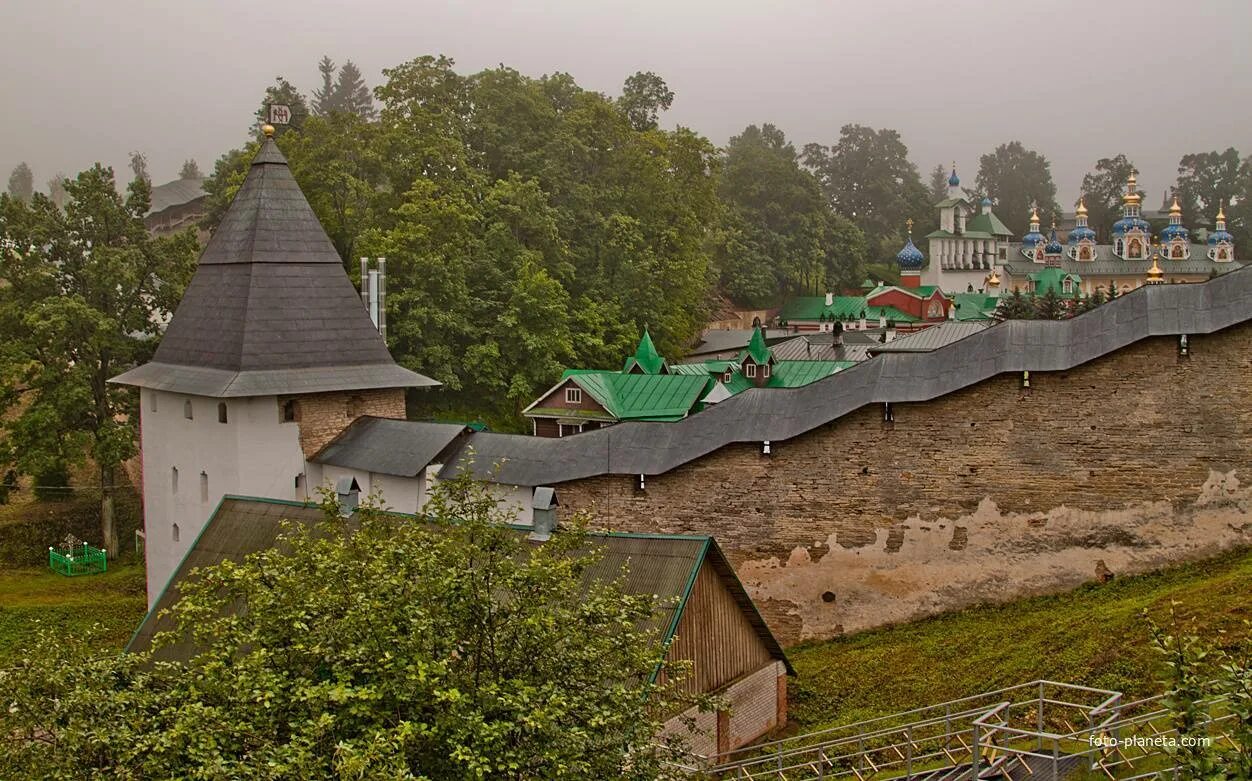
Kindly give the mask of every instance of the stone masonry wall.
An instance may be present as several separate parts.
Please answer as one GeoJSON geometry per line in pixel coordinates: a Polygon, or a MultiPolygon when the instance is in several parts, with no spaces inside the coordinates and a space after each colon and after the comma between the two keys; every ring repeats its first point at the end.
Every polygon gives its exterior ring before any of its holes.
{"type": "Polygon", "coordinates": [[[1252,323],[1211,335],[1191,337],[1189,357],[1179,357],[1176,337],[1155,337],[1066,372],[1031,373],[1031,389],[1022,389],[1020,374],[1003,375],[930,402],[893,405],[894,423],[883,424],[881,405],[867,407],[792,440],[772,443],[772,456],[761,456],[759,444],[735,444],[647,481],[647,491],[637,491],[634,477],[606,476],[559,485],[563,513],[589,508],[600,527],[622,530],[714,534],[773,628],[784,642],[829,636],[974,604],[1070,588],[1093,578],[1100,561],[1116,574],[1143,571],[1252,542],[1252,323]]]}
{"type": "MultiPolygon", "coordinates": [[[[406,416],[405,391],[399,388],[382,389],[311,394],[297,397],[298,409],[298,420],[301,447],[306,458],[310,458],[359,416],[366,415],[403,420],[406,416]]],[[[287,398],[280,398],[277,414],[281,414],[281,405],[287,398]]]]}

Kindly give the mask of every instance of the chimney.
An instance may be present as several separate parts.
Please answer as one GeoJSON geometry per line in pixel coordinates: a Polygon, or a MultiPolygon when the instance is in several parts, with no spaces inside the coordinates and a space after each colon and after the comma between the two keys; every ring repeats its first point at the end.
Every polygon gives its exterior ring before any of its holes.
{"type": "Polygon", "coordinates": [[[361,295],[363,303],[374,325],[382,336],[386,338],[386,316],[385,312],[386,282],[386,258],[379,257],[376,268],[369,269],[369,258],[361,258],[361,295]]]}
{"type": "Polygon", "coordinates": [[[862,310],[861,315],[859,321],[859,330],[863,331],[867,329],[867,318],[865,310],[862,310]]]}
{"type": "Polygon", "coordinates": [[[380,334],[385,340],[387,333],[386,310],[385,306],[386,302],[386,257],[378,257],[378,282],[379,286],[378,299],[378,316],[377,323],[380,334]]]}
{"type": "Polygon", "coordinates": [[[879,328],[883,329],[887,329],[887,319],[885,313],[880,312],[879,323],[879,328]]]}
{"type": "Polygon", "coordinates": [[[354,477],[345,476],[338,479],[336,485],[336,493],[339,509],[340,517],[350,517],[358,509],[360,487],[354,477]]]}
{"type": "Polygon", "coordinates": [[[362,257],[360,260],[360,280],[362,304],[366,308],[367,312],[370,311],[369,284],[368,258],[362,257]]]}
{"type": "Polygon", "coordinates": [[[559,504],[554,487],[540,486],[534,489],[532,505],[532,532],[527,536],[529,540],[540,542],[548,541],[557,527],[556,508],[559,504]]]}
{"type": "Polygon", "coordinates": [[[833,292],[827,292],[825,295],[825,306],[829,306],[833,305],[833,300],[834,296],[833,292]]]}

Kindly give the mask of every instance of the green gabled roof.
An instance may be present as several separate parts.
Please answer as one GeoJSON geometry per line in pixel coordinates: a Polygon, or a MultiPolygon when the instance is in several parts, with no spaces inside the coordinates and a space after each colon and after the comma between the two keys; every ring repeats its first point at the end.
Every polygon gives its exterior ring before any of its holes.
{"type": "Polygon", "coordinates": [[[589,372],[572,375],[572,380],[618,420],[677,420],[686,416],[702,396],[709,381],[707,375],[699,376],[676,374],[632,374],[613,372],[589,372]]]}
{"type": "Polygon", "coordinates": [[[780,361],[773,367],[767,387],[772,388],[794,388],[804,386],[856,364],[851,361],[780,361]]]}
{"type": "Polygon", "coordinates": [[[993,239],[997,237],[985,230],[973,230],[968,223],[967,228],[963,233],[955,233],[944,230],[939,230],[933,231],[925,236],[925,238],[959,238],[982,239],[993,239]]]}
{"type": "Polygon", "coordinates": [[[966,235],[973,232],[982,232],[990,235],[1009,236],[1013,234],[993,212],[984,212],[968,220],[966,226],[967,230],[966,235]]]}
{"type": "Polygon", "coordinates": [[[741,362],[747,357],[751,357],[754,362],[760,365],[769,364],[773,359],[772,353],[766,343],[764,333],[759,325],[755,329],[746,349],[738,355],[737,361],[741,362]]]}
{"type": "Polygon", "coordinates": [[[973,293],[956,293],[954,299],[956,310],[956,320],[961,321],[975,321],[992,319],[992,315],[995,311],[999,302],[998,296],[975,292],[973,293]]]}
{"type": "Polygon", "coordinates": [[[1035,295],[1044,295],[1050,290],[1055,292],[1058,296],[1076,298],[1080,295],[1079,286],[1081,278],[1078,274],[1055,267],[1047,267],[1039,271],[1028,274],[1028,279],[1035,284],[1035,295]],[[1075,282],[1070,293],[1064,293],[1063,288],[1063,281],[1067,276],[1075,282]]]}
{"type": "Polygon", "coordinates": [[[658,375],[668,368],[666,360],[659,354],[651,338],[647,328],[645,328],[641,339],[634,354],[626,359],[622,371],[627,372],[637,365],[646,375],[658,375]]]}
{"type": "Polygon", "coordinates": [[[832,305],[826,306],[824,296],[794,297],[782,307],[779,317],[783,320],[817,320],[823,316],[827,319],[845,320],[859,318],[861,311],[866,308],[866,298],[862,296],[834,296],[832,305]]]}
{"type": "Polygon", "coordinates": [[[922,285],[915,287],[910,287],[902,285],[890,285],[882,284],[866,295],[866,301],[891,290],[897,290],[911,296],[921,299],[926,299],[931,297],[937,291],[941,289],[937,286],[931,285],[922,285]]]}
{"type": "Polygon", "coordinates": [[[965,198],[957,196],[959,197],[949,197],[942,200],[934,205],[934,208],[944,208],[957,205],[958,204],[963,204],[970,207],[970,203],[965,198]]]}

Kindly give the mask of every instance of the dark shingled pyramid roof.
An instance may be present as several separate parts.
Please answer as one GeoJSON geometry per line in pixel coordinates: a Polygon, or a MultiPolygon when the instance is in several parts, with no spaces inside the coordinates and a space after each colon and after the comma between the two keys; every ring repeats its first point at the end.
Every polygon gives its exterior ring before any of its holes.
{"type": "Polygon", "coordinates": [[[113,382],[206,396],[229,397],[434,385],[435,381],[396,365],[369,317],[334,248],[272,139],[266,139],[251,165],[250,172],[199,259],[198,268],[151,362],[115,378],[113,382]]]}

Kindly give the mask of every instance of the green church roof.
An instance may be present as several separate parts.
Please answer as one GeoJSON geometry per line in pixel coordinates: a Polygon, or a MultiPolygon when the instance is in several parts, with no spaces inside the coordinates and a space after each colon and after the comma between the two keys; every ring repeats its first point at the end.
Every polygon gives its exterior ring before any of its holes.
{"type": "Polygon", "coordinates": [[[745,357],[751,357],[754,362],[761,365],[770,363],[773,359],[773,355],[767,344],[761,327],[757,326],[754,330],[753,334],[746,349],[740,354],[738,359],[741,363],[745,357]]]}
{"type": "Polygon", "coordinates": [[[966,226],[966,235],[976,233],[1000,236],[1009,236],[1013,234],[995,214],[988,211],[979,214],[968,220],[966,226]]]}

